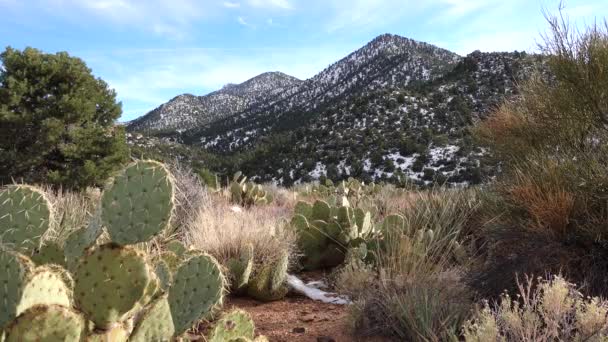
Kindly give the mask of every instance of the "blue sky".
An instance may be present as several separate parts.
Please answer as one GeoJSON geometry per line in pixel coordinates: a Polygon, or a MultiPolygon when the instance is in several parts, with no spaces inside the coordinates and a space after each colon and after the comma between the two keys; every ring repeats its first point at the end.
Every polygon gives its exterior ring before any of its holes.
{"type": "MultiPolygon", "coordinates": [[[[216,0],[0,0],[0,49],[9,46],[20,49],[30,45],[48,52],[66,51],[85,60],[95,75],[104,79],[116,90],[123,105],[123,120],[129,120],[141,115],[181,93],[202,95],[217,89],[227,83],[239,83],[265,71],[281,71],[303,79],[310,77],[382,33],[392,33],[431,43],[464,55],[474,50],[491,51],[534,50],[540,34],[547,28],[540,9],[557,10],[559,0],[216,0]]],[[[567,15],[580,25],[608,16],[608,0],[570,0],[565,2],[567,15]]]]}

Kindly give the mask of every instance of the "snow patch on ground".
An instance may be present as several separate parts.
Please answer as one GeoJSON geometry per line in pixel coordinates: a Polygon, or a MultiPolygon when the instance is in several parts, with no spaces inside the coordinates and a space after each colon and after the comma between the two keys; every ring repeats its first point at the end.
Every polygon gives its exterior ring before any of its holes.
{"type": "Polygon", "coordinates": [[[307,297],[313,300],[333,304],[344,305],[353,303],[347,298],[333,293],[329,293],[319,289],[327,286],[322,282],[315,281],[306,284],[300,279],[293,275],[287,275],[287,281],[288,285],[295,291],[302,294],[307,297]]]}

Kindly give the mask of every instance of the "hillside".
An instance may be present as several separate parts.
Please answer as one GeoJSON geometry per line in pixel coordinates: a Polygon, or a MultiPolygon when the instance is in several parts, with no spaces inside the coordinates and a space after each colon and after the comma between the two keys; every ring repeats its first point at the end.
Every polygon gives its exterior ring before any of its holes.
{"type": "Polygon", "coordinates": [[[297,78],[278,72],[269,72],[257,76],[241,84],[228,84],[219,90],[204,96],[196,96],[189,94],[183,94],[175,97],[167,103],[160,106],[149,113],[129,123],[127,128],[132,131],[181,131],[196,128],[242,111],[259,102],[264,102],[276,94],[301,82],[297,78]]]}
{"type": "MultiPolygon", "coordinates": [[[[211,98],[219,94],[248,100],[251,105],[241,110],[194,123],[191,113],[200,110],[196,102],[191,102],[179,113],[169,117],[188,117],[181,122],[191,122],[194,128],[167,136],[189,147],[179,150],[192,150],[191,155],[216,155],[202,163],[217,172],[226,173],[241,170],[258,180],[289,184],[326,177],[333,179],[356,177],[369,181],[404,182],[410,180],[422,184],[442,183],[461,184],[479,183],[484,175],[493,174],[493,167],[483,165],[485,151],[472,145],[467,130],[473,123],[485,117],[489,111],[507,97],[515,95],[517,82],[523,80],[542,64],[540,57],[523,53],[483,53],[477,51],[464,57],[432,45],[393,35],[383,35],[306,81],[281,78],[284,82],[247,82],[237,86],[231,85],[204,98],[211,98]],[[258,91],[254,91],[250,83],[258,83],[258,91]]],[[[170,126],[156,126],[166,132],[170,126]]]]}

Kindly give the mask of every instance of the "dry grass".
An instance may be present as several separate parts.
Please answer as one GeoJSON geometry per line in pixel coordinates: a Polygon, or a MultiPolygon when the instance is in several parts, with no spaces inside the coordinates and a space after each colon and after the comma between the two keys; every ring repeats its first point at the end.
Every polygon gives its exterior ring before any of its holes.
{"type": "MultiPolygon", "coordinates": [[[[473,191],[449,190],[436,190],[425,192],[407,194],[407,203],[400,212],[405,218],[405,226],[402,231],[394,232],[390,239],[379,240],[380,246],[376,258],[376,268],[377,274],[369,290],[356,300],[358,304],[353,309],[354,324],[362,334],[381,334],[396,337],[402,340],[431,341],[443,341],[453,338],[466,318],[471,306],[472,294],[462,279],[468,258],[457,258],[457,251],[465,237],[463,233],[469,230],[468,225],[478,206],[478,200],[473,191]]],[[[346,280],[361,278],[366,279],[364,274],[358,275],[341,276],[346,280]]],[[[356,268],[350,272],[357,272],[356,268]]]]}
{"type": "Polygon", "coordinates": [[[238,256],[243,249],[249,244],[253,244],[256,265],[275,260],[284,250],[292,252],[295,241],[295,236],[287,227],[286,223],[290,216],[290,212],[284,208],[275,205],[265,206],[254,206],[248,209],[236,207],[230,204],[226,197],[219,195],[215,195],[208,201],[196,210],[192,220],[185,225],[184,237],[187,244],[193,247],[207,252],[215,257],[223,264],[230,258],[238,256]]]}
{"type": "Polygon", "coordinates": [[[90,188],[80,192],[58,189],[44,188],[47,196],[55,212],[53,221],[49,230],[42,239],[45,241],[53,241],[62,244],[70,233],[87,225],[95,211],[101,195],[101,192],[97,189],[90,188]]]}
{"type": "Polygon", "coordinates": [[[512,201],[518,204],[525,210],[532,220],[528,228],[535,230],[543,231],[547,230],[551,234],[562,237],[566,236],[569,223],[575,204],[575,195],[558,184],[552,186],[544,179],[534,179],[522,172],[517,172],[514,183],[508,190],[508,195],[512,201]]]}
{"type": "Polygon", "coordinates": [[[499,304],[492,307],[487,303],[477,314],[474,320],[468,321],[464,327],[464,334],[466,342],[498,341],[524,341],[528,342],[555,341],[605,341],[608,337],[608,322],[606,318],[608,311],[608,302],[599,298],[584,298],[576,289],[574,285],[565,281],[560,275],[551,280],[540,280],[538,285],[529,277],[526,282],[518,282],[519,296],[514,299],[507,294],[503,295],[499,304]]]}

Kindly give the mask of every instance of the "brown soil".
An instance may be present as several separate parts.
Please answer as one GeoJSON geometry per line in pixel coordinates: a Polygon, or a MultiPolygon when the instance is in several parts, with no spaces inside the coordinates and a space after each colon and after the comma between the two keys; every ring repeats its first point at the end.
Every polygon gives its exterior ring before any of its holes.
{"type": "Polygon", "coordinates": [[[242,308],[250,313],[255,323],[257,333],[267,336],[271,342],[317,342],[319,337],[329,337],[338,342],[363,341],[383,342],[388,340],[380,338],[360,338],[352,335],[349,328],[347,307],[343,305],[336,305],[313,301],[304,297],[288,297],[281,301],[264,303],[247,298],[231,298],[227,304],[226,308],[242,308]]]}

